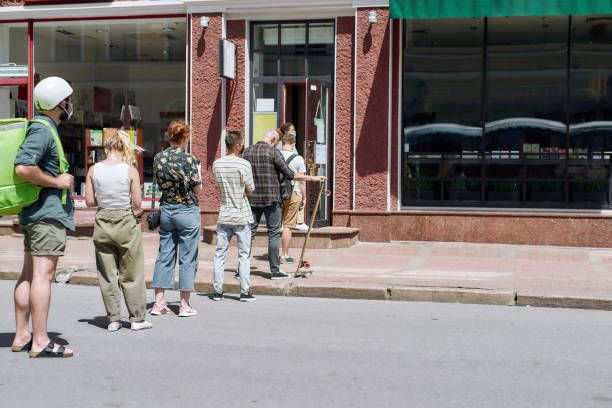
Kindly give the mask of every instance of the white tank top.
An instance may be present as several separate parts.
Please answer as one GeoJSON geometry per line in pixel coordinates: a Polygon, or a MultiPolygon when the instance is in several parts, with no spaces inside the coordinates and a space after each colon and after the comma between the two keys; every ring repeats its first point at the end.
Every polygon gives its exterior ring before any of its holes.
{"type": "Polygon", "coordinates": [[[109,164],[98,163],[94,165],[93,176],[93,184],[95,189],[95,193],[99,208],[110,210],[121,210],[130,208],[131,204],[130,191],[130,183],[128,173],[129,168],[127,163],[109,164]]]}

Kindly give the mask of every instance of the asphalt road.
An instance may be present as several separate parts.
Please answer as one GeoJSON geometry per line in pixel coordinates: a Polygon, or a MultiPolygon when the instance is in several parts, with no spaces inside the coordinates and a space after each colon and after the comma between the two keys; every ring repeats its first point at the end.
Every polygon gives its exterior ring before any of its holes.
{"type": "MultiPolygon", "coordinates": [[[[69,342],[76,356],[69,359],[29,359],[25,353],[11,353],[10,346],[14,332],[12,293],[13,281],[0,281],[0,306],[4,316],[0,320],[0,407],[155,407],[170,406],[193,407],[598,407],[612,406],[612,313],[601,311],[448,304],[258,296],[257,302],[244,303],[228,298],[216,303],[201,295],[195,295],[192,304],[201,314],[191,318],[179,318],[173,315],[151,317],[154,329],[135,333],[127,329],[108,334],[100,293],[96,287],[54,285],[49,328],[58,342],[69,342]]],[[[178,300],[178,293],[170,292],[169,300],[178,300]]]]}

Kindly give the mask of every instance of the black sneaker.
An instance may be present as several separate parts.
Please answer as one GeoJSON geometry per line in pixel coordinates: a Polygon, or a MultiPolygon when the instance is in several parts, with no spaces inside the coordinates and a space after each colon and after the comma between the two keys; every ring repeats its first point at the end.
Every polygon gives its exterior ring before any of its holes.
{"type": "Polygon", "coordinates": [[[272,280],[276,280],[288,278],[291,276],[285,273],[280,271],[274,274],[271,274],[271,278],[272,280]]]}
{"type": "Polygon", "coordinates": [[[215,292],[212,297],[212,300],[217,301],[221,301],[223,298],[223,293],[219,293],[215,292]]]}
{"type": "Polygon", "coordinates": [[[234,275],[234,279],[240,280],[240,275],[237,271],[234,275]]]}
{"type": "Polygon", "coordinates": [[[241,293],[240,297],[240,301],[243,302],[247,302],[256,300],[256,298],[252,295],[250,291],[249,290],[248,294],[243,294],[241,293]]]}

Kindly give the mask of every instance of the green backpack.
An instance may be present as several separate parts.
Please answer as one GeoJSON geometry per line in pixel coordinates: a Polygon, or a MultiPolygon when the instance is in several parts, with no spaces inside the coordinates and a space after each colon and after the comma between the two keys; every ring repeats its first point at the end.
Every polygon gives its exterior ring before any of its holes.
{"type": "MultiPolygon", "coordinates": [[[[31,121],[21,118],[13,119],[0,119],[0,152],[4,152],[0,161],[0,216],[19,214],[24,208],[36,202],[42,188],[25,180],[16,174],[14,162],[17,154],[26,137],[27,128],[30,122],[37,122],[45,125],[51,130],[58,153],[60,173],[68,173],[69,164],[65,157],[59,136],[55,128],[43,119],[35,119],[31,121]]],[[[67,190],[62,190],[62,203],[66,204],[67,190]]]]}

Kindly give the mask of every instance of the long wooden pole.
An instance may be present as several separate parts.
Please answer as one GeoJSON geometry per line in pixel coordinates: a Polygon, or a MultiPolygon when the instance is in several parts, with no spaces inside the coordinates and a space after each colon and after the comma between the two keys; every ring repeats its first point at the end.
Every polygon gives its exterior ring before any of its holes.
{"type": "Polygon", "coordinates": [[[305,252],[309,239],[314,222],[316,217],[324,187],[324,183],[322,180],[320,183],[320,189],[314,210],[310,221],[309,226],[305,240],[302,249],[300,257],[294,277],[298,277],[300,274],[300,270],[304,257],[305,252]]]}

